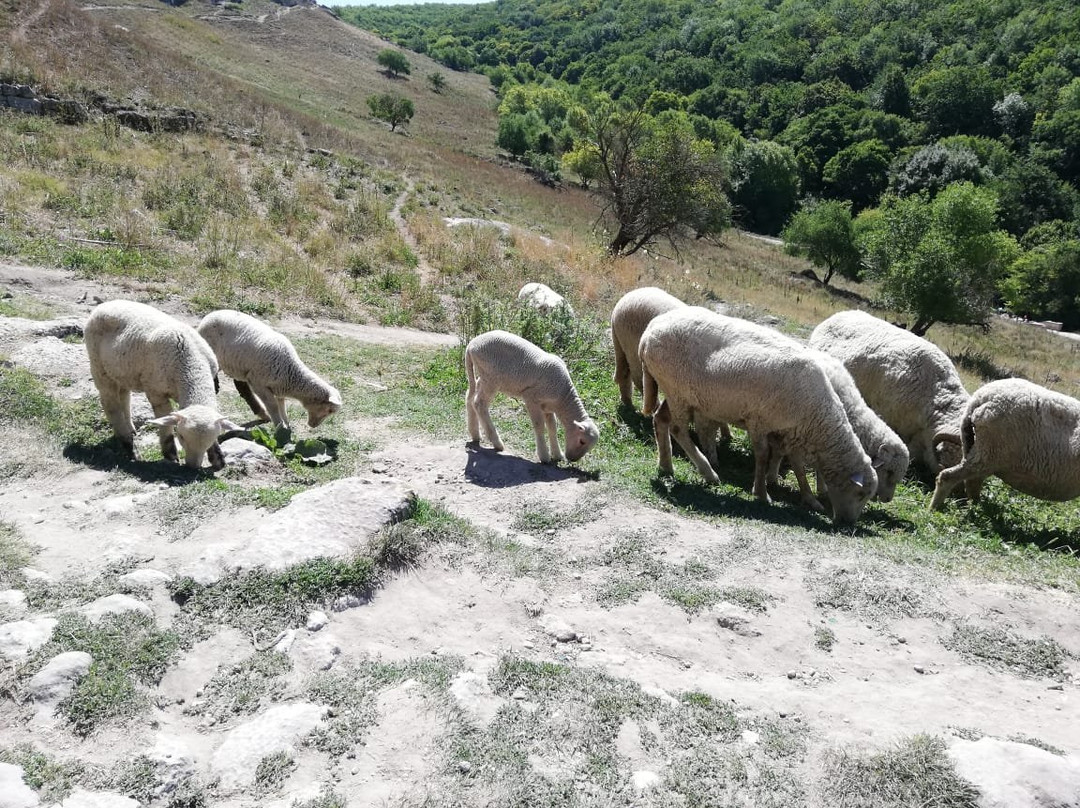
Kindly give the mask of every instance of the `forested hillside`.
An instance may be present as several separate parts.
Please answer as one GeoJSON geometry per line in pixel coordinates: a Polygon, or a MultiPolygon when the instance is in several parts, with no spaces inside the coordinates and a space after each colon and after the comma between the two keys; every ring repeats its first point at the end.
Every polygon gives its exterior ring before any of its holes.
{"type": "Polygon", "coordinates": [[[1006,305],[1016,313],[1080,326],[1080,258],[1076,184],[1080,176],[1080,7],[1065,0],[961,0],[949,3],[926,0],[723,0],[716,2],[641,0],[502,0],[473,6],[354,7],[338,9],[341,17],[457,69],[486,72],[501,95],[499,145],[537,169],[588,185],[603,178],[595,158],[599,110],[633,110],[670,135],[681,130],[722,162],[732,222],[760,232],[779,234],[830,274],[877,276],[887,299],[921,321],[980,322],[991,305],[1006,305]]]}

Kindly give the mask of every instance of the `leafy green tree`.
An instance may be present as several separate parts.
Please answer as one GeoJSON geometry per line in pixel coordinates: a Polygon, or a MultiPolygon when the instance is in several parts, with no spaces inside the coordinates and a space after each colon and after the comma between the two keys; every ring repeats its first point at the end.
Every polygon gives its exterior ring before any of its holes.
{"type": "Polygon", "coordinates": [[[825,164],[822,174],[822,179],[831,196],[849,200],[856,211],[875,205],[887,185],[892,154],[888,147],[879,140],[873,139],[860,142],[844,148],[825,164]]]}
{"type": "Polygon", "coordinates": [[[436,71],[428,74],[427,79],[429,85],[433,92],[440,94],[445,90],[448,84],[443,74],[436,71]]]}
{"type": "Polygon", "coordinates": [[[1080,203],[1080,196],[1071,184],[1063,180],[1049,168],[1031,159],[1017,161],[1007,167],[991,184],[998,193],[1003,227],[1019,239],[1034,227],[1046,222],[1072,219],[1080,203]]]}
{"type": "Polygon", "coordinates": [[[934,195],[952,183],[964,181],[979,183],[984,182],[985,176],[977,155],[967,147],[958,145],[951,147],[939,142],[919,148],[900,168],[893,179],[893,188],[898,194],[905,196],[923,192],[934,195]]]}
{"type": "Polygon", "coordinates": [[[385,68],[386,72],[393,77],[401,75],[407,75],[411,73],[411,65],[406,56],[399,51],[392,49],[384,49],[378,53],[376,59],[377,63],[385,68]]]}
{"type": "Polygon", "coordinates": [[[911,115],[911,105],[910,92],[903,69],[897,63],[891,63],[882,70],[876,81],[871,94],[872,103],[875,108],[889,114],[894,114],[905,118],[911,115]]]}
{"type": "Polygon", "coordinates": [[[994,81],[985,68],[963,65],[933,70],[918,79],[912,87],[917,115],[927,126],[931,136],[941,137],[956,134],[992,134],[995,128],[993,107],[998,94],[994,81]]]}
{"type": "Polygon", "coordinates": [[[381,93],[367,98],[367,103],[373,116],[390,124],[392,132],[400,125],[408,123],[414,115],[414,106],[411,100],[392,93],[381,93]]]}
{"type": "Polygon", "coordinates": [[[593,182],[600,178],[602,171],[602,165],[598,152],[592,144],[585,143],[563,154],[561,158],[561,165],[563,170],[577,176],[583,189],[588,189],[593,182]]]}
{"type": "Polygon", "coordinates": [[[739,219],[743,226],[754,231],[769,234],[777,234],[796,208],[799,191],[797,161],[791,149],[772,141],[738,141],[728,150],[731,169],[732,200],[737,209],[739,219]]]}
{"type": "Polygon", "coordinates": [[[1066,330],[1080,329],[1080,241],[1071,240],[1046,245],[1027,252],[1013,263],[1008,276],[1002,284],[1002,294],[1009,310],[1015,314],[1042,320],[1047,319],[1062,322],[1066,330]]]}
{"type": "Polygon", "coordinates": [[[870,273],[880,281],[882,296],[887,304],[915,316],[911,331],[921,336],[936,322],[984,325],[1004,272],[1021,251],[1016,240],[996,227],[997,196],[989,189],[964,182],[947,187],[931,201],[922,196],[886,197],[879,209],[864,214],[866,220],[856,223],[859,244],[870,273]]]}
{"type": "Polygon", "coordinates": [[[845,201],[828,200],[809,204],[794,215],[782,234],[786,253],[804,256],[817,266],[824,268],[825,272],[822,284],[828,285],[834,273],[839,272],[843,277],[858,280],[861,269],[861,256],[855,242],[851,204],[845,201]]]}
{"type": "Polygon", "coordinates": [[[653,119],[641,107],[631,108],[617,106],[609,101],[602,101],[579,122],[584,126],[578,148],[593,151],[599,161],[600,170],[597,185],[602,210],[601,217],[610,228],[609,252],[614,255],[629,255],[664,238],[677,250],[677,238],[688,233],[701,237],[720,234],[729,222],[730,207],[723,190],[727,181],[724,166],[711,142],[697,138],[686,113],[668,112],[653,119]]]}

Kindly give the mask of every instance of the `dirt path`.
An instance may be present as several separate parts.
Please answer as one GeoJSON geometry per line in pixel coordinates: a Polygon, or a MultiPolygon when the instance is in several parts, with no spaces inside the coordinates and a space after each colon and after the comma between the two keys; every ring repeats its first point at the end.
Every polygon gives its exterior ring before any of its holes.
{"type": "Polygon", "coordinates": [[[420,248],[417,240],[409,228],[402,213],[402,209],[410,194],[414,191],[415,185],[411,177],[405,176],[406,186],[396,199],[389,213],[390,218],[407,246],[418,259],[417,269],[422,283],[429,286],[437,278],[438,270],[428,262],[420,248]]]}

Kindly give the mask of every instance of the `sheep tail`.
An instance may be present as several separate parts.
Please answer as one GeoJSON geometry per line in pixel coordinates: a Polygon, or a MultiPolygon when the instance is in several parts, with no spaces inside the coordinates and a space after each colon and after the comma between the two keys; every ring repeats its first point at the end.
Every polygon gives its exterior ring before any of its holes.
{"type": "Polygon", "coordinates": [[[467,376],[468,388],[471,391],[475,389],[475,372],[473,362],[473,358],[469,351],[466,349],[464,358],[466,375],[467,376]]]}
{"type": "Polygon", "coordinates": [[[648,416],[652,415],[656,412],[658,405],[658,386],[654,378],[647,369],[643,368],[643,391],[642,414],[648,416]]]}

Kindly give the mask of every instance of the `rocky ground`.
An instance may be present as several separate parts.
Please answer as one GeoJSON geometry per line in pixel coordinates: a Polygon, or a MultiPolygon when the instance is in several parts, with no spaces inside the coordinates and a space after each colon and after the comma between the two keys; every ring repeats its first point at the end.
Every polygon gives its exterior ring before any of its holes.
{"type": "MultiPolygon", "coordinates": [[[[527,445],[500,454],[402,432],[370,449],[351,476],[305,490],[280,511],[218,499],[210,510],[177,501],[177,487],[159,478],[80,463],[7,429],[0,453],[26,453],[20,473],[0,477],[0,522],[35,546],[33,557],[0,599],[0,762],[0,808],[17,806],[566,805],[887,805],[1080,806],[1080,724],[1076,721],[1080,614],[1077,592],[938,571],[869,555],[845,538],[809,539],[800,530],[748,522],[698,519],[648,507],[569,468],[539,467],[527,445]],[[271,636],[223,621],[195,626],[169,583],[186,578],[210,590],[257,568],[284,571],[317,557],[349,557],[418,498],[465,520],[469,538],[433,545],[413,563],[397,567],[364,597],[337,596],[271,636]],[[78,650],[40,657],[58,635],[104,624],[188,636],[162,670],[137,685],[146,707],[101,722],[84,734],[59,705],[99,659],[78,650]],[[928,739],[968,797],[917,803],[884,787],[863,800],[844,777],[868,782],[928,739]],[[1013,638],[1027,650],[999,664],[968,640],[1013,638]],[[702,581],[726,594],[718,606],[686,608],[702,581]],[[1019,664],[1041,649],[1054,656],[1053,665],[1019,664]]],[[[99,299],[142,294],[35,268],[3,266],[0,289],[47,305],[51,320],[0,319],[0,358],[39,377],[59,399],[95,396],[81,343],[65,337],[99,299]]],[[[314,321],[280,323],[290,334],[326,333],[418,351],[452,343],[449,336],[314,321]]],[[[251,470],[278,462],[259,447],[227,440],[231,462],[251,470]]],[[[357,434],[377,426],[341,412],[357,434]]]]}

